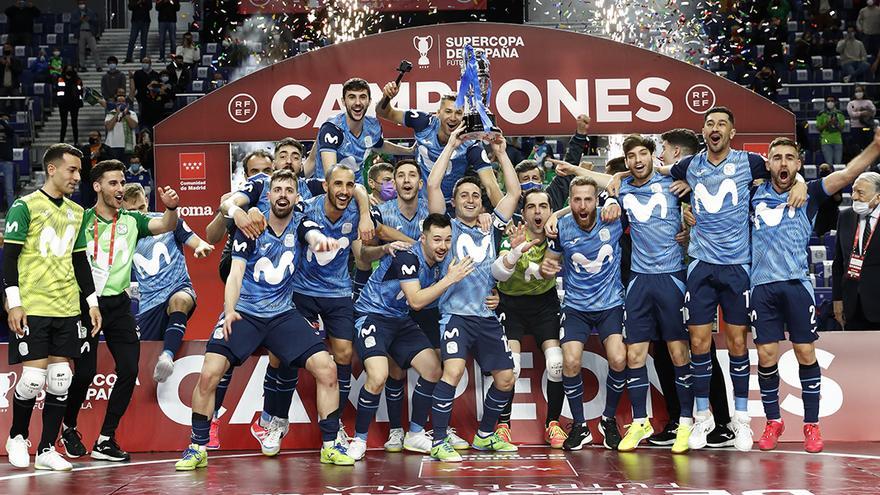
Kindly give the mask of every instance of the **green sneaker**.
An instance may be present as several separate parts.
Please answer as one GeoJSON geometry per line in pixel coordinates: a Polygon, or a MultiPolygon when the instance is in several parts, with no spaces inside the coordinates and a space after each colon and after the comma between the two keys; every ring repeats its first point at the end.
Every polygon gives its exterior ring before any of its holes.
{"type": "Polygon", "coordinates": [[[355,460],[347,454],[346,448],[340,444],[336,443],[331,447],[322,447],[320,454],[320,462],[324,464],[332,464],[340,466],[352,466],[355,464],[355,460]]]}
{"type": "Polygon", "coordinates": [[[478,450],[485,451],[489,450],[499,452],[514,452],[519,451],[517,447],[501,438],[496,432],[487,437],[480,437],[478,434],[474,436],[474,439],[472,443],[472,447],[478,450]]]}
{"type": "Polygon", "coordinates": [[[647,419],[641,423],[634,422],[626,428],[628,428],[627,433],[618,445],[618,450],[624,452],[631,451],[638,447],[639,443],[644,439],[650,437],[654,431],[651,424],[647,419]]]}
{"type": "Polygon", "coordinates": [[[206,468],[208,464],[208,455],[204,449],[205,448],[195,444],[191,444],[183,453],[183,458],[175,464],[175,469],[178,471],[192,471],[198,468],[206,468]]]}
{"type": "Polygon", "coordinates": [[[689,440],[692,430],[692,425],[679,424],[679,425],[676,431],[676,438],[671,450],[673,454],[681,454],[687,452],[689,449],[689,440]]]}
{"type": "Polygon", "coordinates": [[[448,438],[447,438],[439,444],[432,446],[430,454],[432,458],[436,459],[442,462],[460,462],[463,460],[461,455],[456,451],[450,443],[448,438]]]}

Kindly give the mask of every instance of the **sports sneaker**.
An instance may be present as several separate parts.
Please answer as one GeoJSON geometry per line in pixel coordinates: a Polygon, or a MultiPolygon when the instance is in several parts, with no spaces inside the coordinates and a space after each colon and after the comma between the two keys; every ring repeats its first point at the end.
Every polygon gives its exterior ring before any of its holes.
{"type": "Polygon", "coordinates": [[[330,447],[323,447],[320,452],[320,462],[324,464],[332,464],[340,466],[352,466],[355,464],[355,460],[348,455],[346,447],[338,443],[337,443],[330,447]]]}
{"type": "Polygon", "coordinates": [[[448,436],[444,441],[436,445],[432,446],[430,453],[431,457],[442,462],[462,462],[462,457],[450,443],[448,436]]]}
{"type": "Polygon", "coordinates": [[[209,434],[209,441],[205,447],[209,450],[218,450],[220,447],[220,422],[218,418],[212,418],[209,434]]]}
{"type": "Polygon", "coordinates": [[[648,443],[655,446],[670,446],[675,443],[677,436],[678,422],[669,421],[665,426],[662,431],[657,432],[646,440],[648,443]]]}
{"type": "Polygon", "coordinates": [[[415,452],[425,454],[430,454],[432,449],[432,440],[425,430],[417,433],[409,432],[406,433],[403,441],[403,449],[411,452],[415,452]]]}
{"type": "Polygon", "coordinates": [[[192,471],[198,468],[206,468],[208,464],[208,456],[206,450],[202,450],[201,446],[194,444],[190,444],[184,452],[182,459],[175,464],[175,470],[180,471],[192,471]]]}
{"type": "Polygon", "coordinates": [[[250,431],[253,437],[259,441],[261,445],[263,440],[268,433],[268,425],[265,427],[261,425],[261,418],[259,417],[250,425],[250,431]]]}
{"type": "MultiPolygon", "coordinates": [[[[715,425],[714,418],[711,412],[707,411],[703,413],[694,413],[694,424],[692,428],[688,443],[690,449],[693,450],[701,449],[707,446],[707,436],[711,431],[715,429],[715,425]]],[[[732,433],[730,439],[732,442],[732,433]]]]}
{"type": "Polygon", "coordinates": [[[753,432],[750,426],[750,419],[747,415],[747,413],[736,413],[729,425],[735,436],[734,441],[734,447],[738,450],[746,452],[751,450],[753,445],[753,432]]]}
{"type": "Polygon", "coordinates": [[[282,418],[273,418],[266,430],[268,432],[261,441],[261,452],[267,456],[276,456],[280,451],[281,447],[280,443],[283,436],[285,425],[288,422],[282,418]]]}
{"type": "Polygon", "coordinates": [[[51,446],[35,457],[35,469],[39,470],[62,471],[71,471],[73,467],[71,463],[66,460],[57,452],[53,446],[51,446]]]}
{"type": "Polygon", "coordinates": [[[545,431],[545,442],[555,449],[559,449],[563,448],[563,445],[568,436],[565,432],[559,425],[558,421],[551,421],[545,431]]]}
{"type": "Polygon", "coordinates": [[[495,433],[502,439],[506,442],[512,444],[512,435],[511,430],[509,424],[503,423],[499,423],[496,428],[495,433]]]}
{"type": "Polygon", "coordinates": [[[339,421],[339,429],[337,434],[336,443],[345,446],[349,444],[352,438],[348,436],[346,430],[345,432],[345,427],[341,419],[339,421]]]}
{"type": "Polygon", "coordinates": [[[161,383],[165,382],[172,373],[174,366],[173,360],[164,350],[160,355],[154,370],[153,378],[156,382],[161,383]]]}
{"type": "Polygon", "coordinates": [[[687,452],[689,449],[689,440],[692,430],[692,425],[679,424],[676,430],[676,436],[673,444],[671,450],[673,454],[681,454],[687,452]]]}
{"type": "Polygon", "coordinates": [[[482,437],[477,434],[475,434],[472,444],[473,448],[483,451],[508,452],[515,452],[519,449],[514,445],[506,441],[499,436],[497,432],[493,432],[492,434],[486,437],[482,437]]]}
{"type": "Polygon", "coordinates": [[[454,428],[449,427],[447,430],[447,440],[450,444],[455,450],[467,450],[472,446],[468,442],[459,436],[457,434],[454,428]]]}
{"type": "Polygon", "coordinates": [[[650,437],[653,433],[653,428],[649,420],[647,419],[640,423],[634,422],[626,427],[627,429],[627,433],[619,443],[617,450],[625,452],[631,451],[638,447],[639,443],[644,439],[650,437]]]}
{"type": "Polygon", "coordinates": [[[804,445],[807,452],[812,453],[817,453],[823,450],[824,445],[819,428],[818,423],[809,423],[804,425],[803,432],[804,430],[805,441],[804,445]]]}
{"type": "Polygon", "coordinates": [[[707,435],[706,446],[712,448],[721,448],[734,446],[734,435],[727,425],[718,425],[707,435]]]}
{"type": "Polygon", "coordinates": [[[599,423],[599,429],[604,438],[603,441],[605,448],[616,451],[622,439],[615,418],[602,418],[599,423]]]}
{"type": "Polygon", "coordinates": [[[367,447],[366,441],[355,436],[351,441],[348,446],[347,453],[350,457],[356,461],[362,460],[364,458],[367,447]]]}
{"type": "Polygon", "coordinates": [[[63,447],[66,456],[70,458],[78,458],[88,453],[87,449],[81,441],[82,437],[81,433],[75,428],[66,428],[62,427],[62,432],[59,441],[63,447]]]}
{"type": "Polygon", "coordinates": [[[758,442],[758,446],[760,450],[765,451],[772,450],[776,448],[779,438],[784,431],[784,422],[781,420],[769,420],[767,421],[761,437],[758,442]]]}
{"type": "Polygon", "coordinates": [[[104,460],[117,462],[130,461],[130,455],[119,447],[114,438],[110,438],[100,443],[96,442],[91,453],[91,458],[98,460],[104,460]]]}
{"type": "Polygon", "coordinates": [[[390,452],[394,453],[403,451],[404,445],[404,432],[402,428],[394,428],[389,431],[389,435],[388,439],[384,445],[384,449],[386,452],[390,452]]]}
{"type": "Polygon", "coordinates": [[[31,445],[30,441],[19,434],[14,437],[9,437],[6,443],[6,448],[10,464],[17,468],[28,468],[30,460],[28,450],[31,445]]]}
{"type": "Polygon", "coordinates": [[[567,438],[564,440],[562,448],[565,450],[570,451],[581,450],[584,445],[589,445],[592,441],[592,436],[590,431],[585,422],[582,424],[573,424],[567,438]]]}

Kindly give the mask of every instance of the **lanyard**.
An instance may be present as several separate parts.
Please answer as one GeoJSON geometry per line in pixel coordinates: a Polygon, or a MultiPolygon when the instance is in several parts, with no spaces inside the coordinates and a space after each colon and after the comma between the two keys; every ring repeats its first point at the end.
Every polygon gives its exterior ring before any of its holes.
{"type": "MultiPolygon", "coordinates": [[[[109,252],[108,269],[112,266],[114,251],[115,240],[116,224],[118,216],[118,212],[114,215],[111,227],[111,232],[109,248],[109,252]]],[[[98,218],[97,214],[94,221],[93,235],[94,233],[94,254],[93,258],[97,261],[99,248],[99,239],[98,218]]]]}
{"type": "MultiPolygon", "coordinates": [[[[854,243],[852,252],[857,254],[858,243],[861,237],[863,237],[864,229],[861,229],[861,234],[857,227],[856,234],[854,237],[854,243]]],[[[876,225],[874,230],[872,229],[867,240],[863,245],[860,255],[864,257],[869,244],[873,236],[876,229],[876,225]]],[[[871,223],[871,215],[867,215],[865,219],[865,228],[870,228],[871,223]]]]}

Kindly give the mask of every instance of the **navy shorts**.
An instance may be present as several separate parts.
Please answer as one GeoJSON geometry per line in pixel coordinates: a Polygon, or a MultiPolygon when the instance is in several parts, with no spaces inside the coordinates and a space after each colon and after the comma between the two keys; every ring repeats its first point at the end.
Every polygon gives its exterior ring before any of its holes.
{"type": "Polygon", "coordinates": [[[315,297],[294,293],[293,300],[298,312],[312,323],[317,324],[319,316],[323,324],[327,336],[343,340],[354,341],[354,317],[353,302],[351,297],[330,298],[315,297]]]}
{"type": "Polygon", "coordinates": [[[717,265],[695,260],[689,265],[686,286],[685,305],[687,309],[687,325],[700,325],[709,324],[715,321],[717,313],[717,306],[721,306],[724,321],[729,324],[736,325],[749,325],[749,320],[747,306],[747,301],[750,284],[749,265],[717,265]]]}
{"type": "Polygon", "coordinates": [[[515,368],[504,330],[496,317],[486,317],[451,315],[444,315],[440,321],[441,341],[441,354],[442,360],[457,358],[466,359],[468,350],[472,350],[473,355],[483,372],[515,368]]]}
{"type": "Polygon", "coordinates": [[[555,287],[543,294],[515,296],[507,295],[501,292],[499,306],[495,309],[509,340],[522,341],[525,335],[533,335],[536,344],[540,347],[546,340],[559,340],[560,316],[560,304],[556,288],[555,287]]]}
{"type": "Polygon", "coordinates": [[[606,310],[586,312],[563,306],[562,311],[560,334],[561,343],[576,341],[585,343],[592,333],[597,332],[602,342],[612,335],[617,334],[623,334],[623,306],[617,306],[606,310]]]}
{"type": "MultiPolygon", "coordinates": [[[[160,304],[146,311],[137,314],[136,319],[139,330],[141,341],[160,341],[164,339],[164,335],[168,325],[167,300],[165,304],[160,304]]],[[[178,292],[184,292],[191,296],[194,302],[196,301],[196,295],[192,285],[184,285],[172,292],[172,295],[178,292]]],[[[191,317],[196,307],[195,303],[187,315],[187,318],[191,317]]]]}
{"type": "Polygon", "coordinates": [[[354,343],[358,356],[362,362],[368,358],[376,356],[389,357],[403,369],[409,368],[414,357],[425,349],[432,349],[431,343],[415,322],[410,317],[396,318],[390,318],[375,314],[368,314],[356,319],[356,337],[354,343]]]}
{"type": "Polygon", "coordinates": [[[424,308],[418,311],[411,311],[410,316],[418,325],[421,330],[426,336],[434,349],[440,349],[441,332],[440,331],[440,321],[441,317],[438,306],[428,308],[424,308]]]}
{"type": "Polygon", "coordinates": [[[759,285],[751,290],[751,310],[753,338],[756,344],[765,344],[785,340],[785,329],[789,334],[789,340],[794,343],[811,343],[818,339],[815,300],[810,283],[794,280],[759,285]]]}
{"type": "Polygon", "coordinates": [[[660,340],[668,342],[673,341],[689,341],[689,336],[684,318],[685,271],[672,273],[646,274],[632,273],[626,293],[624,319],[625,331],[625,343],[630,344],[660,340]]]}
{"type": "Polygon", "coordinates": [[[240,313],[242,319],[233,323],[231,334],[228,341],[223,338],[222,323],[216,327],[206,347],[206,352],[216,353],[225,356],[234,367],[240,365],[260,347],[264,347],[280,359],[281,363],[288,366],[304,368],[307,360],[314,354],[327,349],[317,330],[296,310],[292,309],[278,315],[266,318],[240,313]]]}

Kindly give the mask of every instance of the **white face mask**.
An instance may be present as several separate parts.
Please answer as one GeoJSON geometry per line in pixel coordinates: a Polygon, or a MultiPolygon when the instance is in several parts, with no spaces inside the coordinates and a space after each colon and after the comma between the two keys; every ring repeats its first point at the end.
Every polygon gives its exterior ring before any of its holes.
{"type": "Polygon", "coordinates": [[[856,92],[855,91],[854,96],[857,99],[861,99],[864,97],[864,93],[862,92],[856,92]]]}
{"type": "Polygon", "coordinates": [[[873,209],[869,205],[869,203],[860,201],[853,201],[852,206],[853,211],[860,216],[864,216],[869,214],[873,209]]]}

